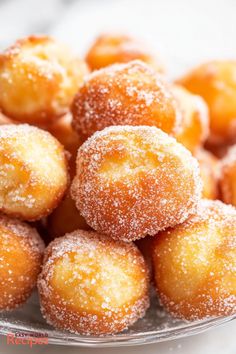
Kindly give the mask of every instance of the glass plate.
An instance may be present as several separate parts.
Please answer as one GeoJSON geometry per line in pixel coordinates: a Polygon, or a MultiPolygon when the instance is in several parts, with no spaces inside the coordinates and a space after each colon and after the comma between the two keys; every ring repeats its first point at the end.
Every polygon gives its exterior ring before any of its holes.
{"type": "Polygon", "coordinates": [[[0,334],[6,335],[10,333],[24,332],[29,335],[36,332],[42,334],[48,333],[48,342],[52,344],[67,345],[90,347],[114,347],[134,345],[139,345],[149,343],[157,343],[162,341],[175,339],[199,333],[206,330],[234,319],[236,315],[228,317],[213,318],[201,321],[189,322],[184,322],[173,318],[165,312],[158,303],[157,298],[154,293],[151,297],[151,305],[144,318],[140,320],[127,330],[121,333],[115,335],[97,336],[85,336],[72,334],[68,332],[57,330],[47,324],[41,315],[38,302],[37,294],[35,293],[24,306],[17,310],[10,312],[0,313],[0,334]]]}

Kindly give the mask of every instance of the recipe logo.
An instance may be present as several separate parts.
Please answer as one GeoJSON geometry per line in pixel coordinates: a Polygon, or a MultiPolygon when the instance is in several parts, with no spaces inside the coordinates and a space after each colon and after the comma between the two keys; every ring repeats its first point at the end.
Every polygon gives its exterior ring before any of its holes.
{"type": "Polygon", "coordinates": [[[30,347],[31,348],[36,345],[47,345],[48,343],[48,335],[47,333],[43,333],[33,332],[29,334],[30,333],[22,332],[18,332],[14,333],[8,333],[6,337],[7,344],[10,345],[25,345],[30,347]]]}

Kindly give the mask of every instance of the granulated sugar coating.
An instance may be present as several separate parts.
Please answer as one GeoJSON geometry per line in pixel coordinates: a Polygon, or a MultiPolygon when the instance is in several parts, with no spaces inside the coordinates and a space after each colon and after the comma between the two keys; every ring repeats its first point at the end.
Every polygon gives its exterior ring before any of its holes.
{"type": "Polygon", "coordinates": [[[154,274],[157,289],[161,302],[173,316],[189,320],[196,320],[214,316],[224,316],[236,313],[236,209],[219,201],[203,200],[197,211],[196,215],[192,216],[182,224],[162,232],[155,236],[152,249],[153,255],[154,274]]]}
{"type": "Polygon", "coordinates": [[[73,123],[75,130],[81,135],[85,137],[91,136],[92,134],[109,126],[118,125],[129,125],[133,126],[142,125],[155,126],[168,133],[176,133],[180,127],[182,117],[176,101],[170,89],[169,85],[163,78],[163,77],[141,61],[133,61],[126,64],[116,64],[94,72],[89,76],[75,97],[72,105],[73,123]]]}
{"type": "Polygon", "coordinates": [[[52,135],[47,132],[32,126],[26,125],[12,125],[0,125],[0,210],[7,214],[17,217],[24,220],[37,220],[50,213],[57,205],[61,199],[68,185],[67,161],[63,147],[52,135]]]}
{"type": "Polygon", "coordinates": [[[23,304],[31,294],[32,291],[36,284],[37,277],[40,271],[43,255],[44,245],[36,230],[28,225],[15,219],[0,214],[0,295],[0,310],[11,310],[23,304]]]}
{"type": "Polygon", "coordinates": [[[57,239],[50,244],[46,251],[43,269],[38,281],[38,286],[42,312],[47,322],[58,328],[68,330],[75,333],[95,335],[120,332],[135,322],[138,318],[143,317],[149,305],[149,278],[147,266],[141,254],[134,244],[117,241],[92,231],[77,230],[72,233],[57,239]]]}
{"type": "Polygon", "coordinates": [[[0,55],[0,109],[9,117],[19,122],[43,125],[48,123],[67,112],[73,97],[82,83],[84,75],[88,72],[85,62],[75,57],[66,46],[47,36],[30,36],[17,41],[9,48],[0,55]]]}
{"type": "Polygon", "coordinates": [[[195,212],[201,193],[201,183],[198,164],[196,160],[187,149],[156,127],[141,126],[137,127],[127,126],[108,127],[100,132],[96,133],[79,148],[77,159],[77,174],[73,181],[71,191],[73,197],[80,212],[90,226],[96,230],[117,239],[128,241],[139,239],[147,235],[154,235],[159,231],[182,222],[191,214],[195,212]]]}
{"type": "Polygon", "coordinates": [[[234,145],[234,146],[230,148],[228,152],[222,161],[221,166],[221,173],[220,180],[221,194],[223,201],[232,205],[236,206],[236,145],[234,145]]]}

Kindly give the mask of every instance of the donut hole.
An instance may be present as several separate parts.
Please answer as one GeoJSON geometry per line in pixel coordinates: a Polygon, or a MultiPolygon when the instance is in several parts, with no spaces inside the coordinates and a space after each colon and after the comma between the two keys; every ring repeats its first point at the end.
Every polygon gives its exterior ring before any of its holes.
{"type": "Polygon", "coordinates": [[[158,294],[163,305],[176,317],[189,320],[197,320],[215,316],[230,315],[234,314],[236,310],[236,279],[235,275],[236,263],[236,241],[235,232],[236,210],[231,206],[226,205],[218,201],[206,200],[202,200],[196,213],[191,216],[183,223],[159,233],[155,238],[152,245],[152,255],[155,281],[158,294]]]}
{"type": "Polygon", "coordinates": [[[74,98],[71,108],[74,129],[85,139],[89,137],[94,133],[110,126],[125,125],[137,126],[142,125],[155,126],[170,134],[174,134],[180,128],[181,118],[181,113],[177,101],[172,93],[169,83],[159,74],[154,71],[147,65],[140,61],[136,60],[125,64],[115,64],[96,71],[86,78],[83,84],[74,98]]]}
{"type": "Polygon", "coordinates": [[[1,153],[0,160],[0,208],[4,213],[18,217],[24,220],[35,220],[49,214],[52,209],[55,208],[63,196],[68,184],[68,178],[67,163],[64,150],[57,140],[48,133],[40,129],[27,125],[12,125],[0,126],[0,149],[1,153]]]}
{"type": "Polygon", "coordinates": [[[38,282],[39,293],[42,312],[47,322],[61,329],[66,329],[75,333],[95,335],[97,334],[116,333],[125,329],[138,319],[144,316],[146,310],[149,305],[149,271],[141,254],[134,244],[115,241],[110,238],[92,231],[77,230],[72,233],[56,239],[49,245],[44,258],[44,264],[38,282]]]}
{"type": "Polygon", "coordinates": [[[84,76],[88,71],[85,63],[73,55],[67,47],[51,38],[45,36],[37,37],[31,36],[18,41],[0,55],[0,91],[1,89],[0,106],[1,110],[8,116],[17,121],[31,123],[43,127],[54,121],[68,111],[73,97],[81,84],[84,76]]]}
{"type": "Polygon", "coordinates": [[[88,225],[98,231],[113,237],[131,241],[150,235],[154,235],[163,228],[183,221],[195,209],[201,190],[201,182],[197,162],[187,149],[159,129],[146,126],[137,127],[127,126],[116,126],[107,128],[91,137],[80,147],[77,157],[77,173],[71,185],[71,194],[77,206],[88,225]]]}

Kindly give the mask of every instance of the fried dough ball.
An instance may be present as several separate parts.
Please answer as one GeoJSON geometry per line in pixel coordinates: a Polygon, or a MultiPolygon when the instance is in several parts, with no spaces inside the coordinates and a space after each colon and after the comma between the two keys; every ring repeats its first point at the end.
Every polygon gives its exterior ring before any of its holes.
{"type": "Polygon", "coordinates": [[[88,230],[90,229],[85,220],[80,214],[78,210],[75,205],[75,203],[71,197],[68,193],[65,198],[61,202],[59,205],[48,218],[47,223],[47,229],[49,233],[51,239],[58,237],[63,236],[67,233],[74,231],[78,229],[84,230],[88,230]]]}
{"type": "Polygon", "coordinates": [[[230,148],[227,154],[222,161],[221,166],[220,186],[221,192],[221,196],[224,202],[236,206],[236,145],[234,145],[234,146],[230,148]]]}
{"type": "Polygon", "coordinates": [[[0,214],[0,310],[11,310],[23,304],[27,300],[36,284],[37,278],[40,271],[43,254],[44,245],[36,230],[25,223],[19,221],[0,214]]]}
{"type": "Polygon", "coordinates": [[[201,194],[201,183],[198,164],[196,160],[187,149],[156,127],[140,126],[136,127],[128,126],[117,126],[108,128],[96,133],[79,148],[77,159],[77,173],[72,183],[71,191],[77,207],[86,221],[91,227],[99,232],[109,235],[115,239],[121,239],[125,241],[130,241],[145,237],[148,233],[151,237],[161,230],[184,221],[189,215],[194,212],[201,194]]]}
{"type": "Polygon", "coordinates": [[[26,125],[4,125],[0,126],[0,210],[7,214],[17,217],[24,220],[33,221],[41,218],[49,214],[58,204],[66,191],[68,184],[67,162],[64,150],[62,146],[52,135],[45,131],[35,127],[26,125]]]}
{"type": "Polygon", "coordinates": [[[236,61],[211,61],[196,68],[180,80],[179,83],[186,87],[189,90],[194,93],[202,96],[208,104],[210,113],[210,138],[215,143],[220,143],[230,141],[236,142],[236,102],[235,98],[236,94],[236,61]]]}
{"type": "Polygon", "coordinates": [[[125,63],[129,62],[133,60],[140,60],[153,67],[157,71],[163,73],[164,69],[163,64],[155,57],[148,50],[143,43],[129,36],[120,34],[101,34],[95,41],[89,50],[86,56],[86,60],[91,70],[95,70],[100,69],[113,64],[120,63],[125,63]]]}
{"type": "Polygon", "coordinates": [[[203,189],[202,194],[203,198],[212,199],[217,199],[219,194],[218,191],[219,166],[219,163],[217,158],[212,154],[208,151],[203,149],[199,149],[195,155],[199,163],[200,169],[200,173],[203,183],[203,189]]]}
{"type": "Polygon", "coordinates": [[[4,52],[0,56],[0,109],[9,117],[17,121],[40,125],[44,125],[65,113],[68,109],[73,97],[82,83],[84,76],[87,72],[87,68],[85,63],[71,54],[69,49],[52,38],[45,36],[31,36],[26,38],[19,40],[4,52]]]}
{"type": "Polygon", "coordinates": [[[208,136],[209,130],[209,125],[208,108],[205,102],[200,96],[194,95],[189,92],[183,87],[179,85],[173,85],[172,90],[179,104],[182,111],[183,116],[183,120],[181,130],[175,135],[176,139],[192,152],[194,153],[198,148],[202,146],[208,136]]]}
{"type": "Polygon", "coordinates": [[[181,116],[181,112],[168,84],[163,78],[144,63],[140,61],[133,61],[126,64],[118,64],[93,72],[87,79],[76,95],[72,104],[73,124],[75,129],[80,136],[89,137],[95,132],[111,125],[142,125],[155,126],[168,133],[175,133],[180,128],[181,116]]]}
{"type": "Polygon", "coordinates": [[[224,316],[236,313],[236,276],[235,272],[236,266],[236,209],[219,201],[204,200],[196,215],[192,216],[188,220],[172,229],[169,229],[160,233],[154,238],[153,247],[153,261],[155,281],[158,294],[162,303],[171,314],[176,317],[189,320],[197,320],[215,316],[224,316]]]}
{"type": "Polygon", "coordinates": [[[149,305],[149,298],[148,294],[149,282],[148,269],[141,254],[134,244],[117,241],[92,231],[79,230],[55,240],[48,247],[42,272],[39,278],[38,285],[42,312],[47,322],[58,328],[68,330],[75,333],[94,335],[119,332],[131,325],[139,318],[144,316],[146,310],[149,305]]]}

